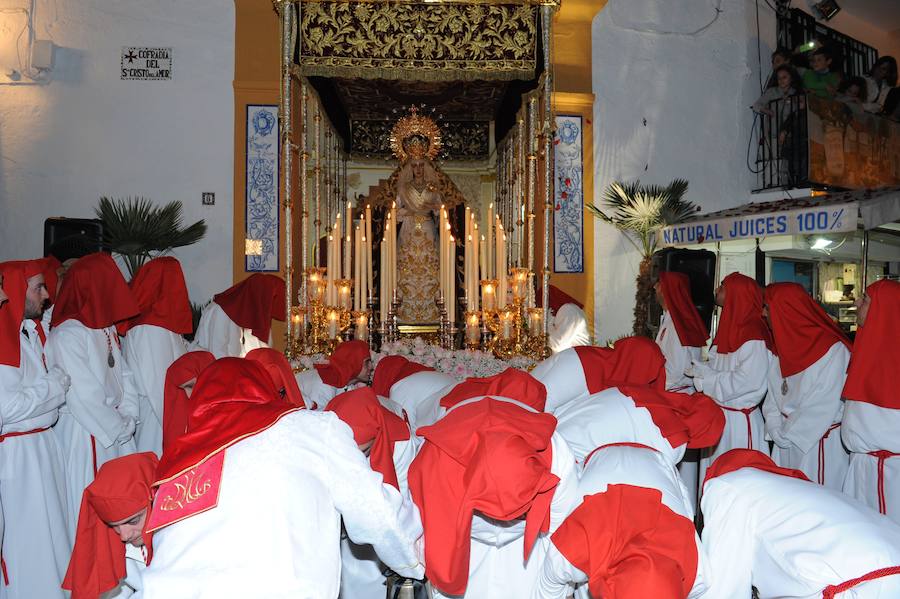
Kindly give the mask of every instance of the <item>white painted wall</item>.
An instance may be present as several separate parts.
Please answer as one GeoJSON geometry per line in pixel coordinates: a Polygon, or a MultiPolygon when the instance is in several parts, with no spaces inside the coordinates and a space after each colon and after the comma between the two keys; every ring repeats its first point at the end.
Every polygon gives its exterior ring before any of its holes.
{"type": "MultiPolygon", "coordinates": [[[[765,77],[775,36],[775,14],[760,1],[761,36],[757,36],[755,6],[753,0],[681,0],[672,3],[655,0],[611,0],[594,19],[592,29],[593,91],[596,97],[594,112],[595,204],[602,205],[602,193],[611,181],[640,179],[646,183],[665,184],[675,178],[686,178],[690,184],[688,198],[701,206],[704,212],[735,206],[748,201],[756,179],[744,164],[753,120],[749,105],[759,96],[758,38],[765,77]]],[[[595,335],[599,342],[630,333],[639,253],[615,228],[595,220],[595,335]]]]}
{"type": "MultiPolygon", "coordinates": [[[[25,15],[9,9],[33,8],[35,37],[52,40],[57,47],[49,84],[11,86],[0,82],[0,259],[35,257],[42,252],[43,220],[49,216],[91,217],[99,196],[145,196],[160,203],[182,200],[187,223],[203,217],[209,228],[206,238],[196,245],[179,251],[193,301],[205,301],[232,282],[233,142],[234,4],[226,0],[0,0],[0,72],[15,65],[15,39],[25,22],[25,15]],[[160,82],[122,81],[118,78],[121,46],[173,47],[174,51],[173,80],[160,82]],[[216,192],[216,206],[201,207],[201,192],[216,192]]],[[[20,45],[20,53],[28,54],[27,31],[20,45]]]]}

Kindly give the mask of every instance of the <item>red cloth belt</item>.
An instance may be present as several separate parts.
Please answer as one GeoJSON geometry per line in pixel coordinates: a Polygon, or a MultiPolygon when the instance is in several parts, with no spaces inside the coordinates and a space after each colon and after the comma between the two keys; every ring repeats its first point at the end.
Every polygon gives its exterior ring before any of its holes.
{"type": "Polygon", "coordinates": [[[98,469],[97,458],[96,441],[95,437],[91,434],[91,440],[92,460],[94,476],[96,477],[98,469]]]}
{"type": "Polygon", "coordinates": [[[0,554],[0,570],[2,570],[2,575],[5,586],[9,586],[9,581],[6,564],[4,558],[0,554]]]}
{"type": "Polygon", "coordinates": [[[878,496],[879,512],[886,515],[886,502],[884,490],[884,471],[885,461],[889,458],[898,456],[900,454],[891,452],[886,450],[880,450],[878,451],[870,452],[867,454],[877,458],[877,492],[878,496]]]}
{"type": "Polygon", "coordinates": [[[12,432],[0,435],[0,444],[4,441],[9,438],[24,436],[35,434],[49,430],[49,427],[43,427],[26,431],[16,432],[12,432]]]}
{"type": "Polygon", "coordinates": [[[594,449],[585,458],[583,463],[585,467],[593,455],[600,450],[610,447],[622,447],[622,446],[639,448],[644,449],[648,449],[655,452],[659,450],[640,443],[632,442],[616,442],[614,443],[605,444],[594,449]]]}
{"type": "Polygon", "coordinates": [[[857,586],[862,583],[894,575],[900,574],[900,566],[893,566],[872,571],[858,578],[852,579],[837,585],[830,585],[824,588],[822,595],[823,599],[832,599],[838,594],[857,586]]]}
{"type": "Polygon", "coordinates": [[[824,486],[825,478],[825,451],[824,449],[825,441],[829,436],[832,431],[840,427],[842,423],[838,422],[831,425],[819,441],[818,446],[818,483],[824,486]]]}
{"type": "Polygon", "coordinates": [[[742,413],[745,417],[747,425],[748,441],[747,449],[753,449],[752,436],[752,430],[750,414],[759,408],[760,404],[749,408],[732,408],[721,405],[720,406],[723,410],[742,413]]]}

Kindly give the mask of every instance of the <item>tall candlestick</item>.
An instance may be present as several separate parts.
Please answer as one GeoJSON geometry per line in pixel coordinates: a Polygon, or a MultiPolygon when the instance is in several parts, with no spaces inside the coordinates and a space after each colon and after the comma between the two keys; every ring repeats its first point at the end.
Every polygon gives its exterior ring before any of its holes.
{"type": "Polygon", "coordinates": [[[367,204],[365,211],[365,225],[366,253],[367,288],[370,292],[373,288],[373,280],[372,257],[371,253],[373,241],[372,232],[372,221],[371,206],[367,204]]]}
{"type": "Polygon", "coordinates": [[[493,202],[489,204],[485,229],[486,241],[486,257],[485,262],[489,271],[484,273],[482,276],[487,279],[495,277],[493,256],[494,252],[494,239],[493,241],[495,223],[494,212],[494,206],[493,202]]]}
{"type": "Polygon", "coordinates": [[[384,233],[380,248],[380,256],[381,260],[380,267],[380,288],[379,292],[380,306],[380,314],[382,326],[386,325],[390,299],[388,292],[387,270],[388,252],[388,247],[387,247],[390,229],[390,223],[389,221],[385,223],[384,233]]]}
{"type": "Polygon", "coordinates": [[[448,246],[450,269],[450,275],[448,304],[448,311],[449,319],[451,323],[455,322],[456,302],[456,278],[455,267],[456,261],[455,256],[456,252],[455,239],[450,233],[448,246]]]}
{"type": "Polygon", "coordinates": [[[355,257],[353,271],[354,299],[353,308],[356,312],[360,310],[362,294],[362,289],[361,264],[363,256],[362,251],[362,239],[360,227],[357,225],[354,232],[354,249],[355,257]]]}

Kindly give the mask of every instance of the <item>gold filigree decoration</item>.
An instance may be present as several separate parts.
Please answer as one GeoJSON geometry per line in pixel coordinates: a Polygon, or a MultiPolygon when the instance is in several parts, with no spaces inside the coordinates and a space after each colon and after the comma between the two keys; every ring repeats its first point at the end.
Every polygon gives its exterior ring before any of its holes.
{"type": "Polygon", "coordinates": [[[439,155],[441,147],[441,131],[435,121],[429,117],[419,114],[418,109],[413,105],[408,114],[398,119],[391,132],[389,140],[394,156],[404,163],[409,159],[424,159],[433,160],[439,155]]]}
{"type": "Polygon", "coordinates": [[[325,1],[303,3],[298,61],[301,74],[334,77],[352,77],[370,79],[410,79],[424,81],[496,80],[531,79],[535,73],[537,49],[537,6],[511,4],[397,3],[344,2],[325,1]]]}
{"type": "MultiPolygon", "coordinates": [[[[459,122],[453,121],[443,121],[441,125],[441,156],[451,158],[455,161],[486,160],[489,156],[490,147],[489,142],[490,123],[486,121],[459,122]]],[[[379,120],[352,120],[351,125],[351,154],[368,158],[390,159],[393,154],[390,141],[391,127],[390,122],[379,120]]]]}
{"type": "Polygon", "coordinates": [[[176,491],[174,495],[166,495],[162,500],[159,508],[163,511],[171,511],[185,508],[185,507],[198,500],[209,491],[212,486],[212,479],[208,476],[202,476],[197,472],[197,468],[193,468],[180,477],[180,480],[172,481],[176,491]]]}

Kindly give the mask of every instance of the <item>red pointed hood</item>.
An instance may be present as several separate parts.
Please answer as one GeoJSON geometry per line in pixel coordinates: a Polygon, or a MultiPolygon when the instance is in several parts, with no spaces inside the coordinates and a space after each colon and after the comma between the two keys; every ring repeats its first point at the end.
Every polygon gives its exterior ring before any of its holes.
{"type": "Polygon", "coordinates": [[[724,430],[725,422],[724,412],[711,398],[702,393],[687,394],[643,387],[624,386],[619,388],[622,393],[630,397],[637,407],[647,408],[654,423],[674,449],[684,444],[689,448],[701,448],[712,447],[718,443],[724,430]]]}
{"type": "Polygon", "coordinates": [[[162,444],[164,453],[173,442],[186,432],[191,406],[186,391],[181,387],[192,380],[197,378],[204,369],[215,361],[214,355],[206,351],[193,351],[185,354],[174,361],[168,368],[164,384],[164,399],[162,428],[163,432],[162,444]]]}
{"type": "Polygon", "coordinates": [[[525,553],[527,557],[539,533],[549,529],[550,505],[559,479],[550,471],[552,460],[551,437],[557,422],[553,415],[531,412],[508,402],[486,398],[477,402],[457,407],[435,424],[417,430],[426,440],[409,470],[409,489],[421,515],[426,539],[425,552],[426,574],[434,586],[450,596],[465,593],[469,574],[470,539],[473,513],[477,512],[504,522],[525,516],[525,553]]]}
{"type": "Polygon", "coordinates": [[[105,328],[138,315],[141,310],[114,260],[106,253],[94,253],[79,259],[71,266],[66,275],[65,282],[59,291],[51,319],[51,327],[57,326],[68,320],[73,319],[78,321],[88,328],[97,329],[105,328]]]}
{"type": "Polygon", "coordinates": [[[342,388],[348,385],[351,380],[359,374],[366,360],[371,358],[371,353],[367,343],[360,340],[341,342],[330,356],[327,364],[319,364],[313,365],[324,383],[333,387],[342,388]]]}
{"type": "Polygon", "coordinates": [[[712,343],[720,354],[727,354],[735,351],[749,340],[763,340],[771,351],[774,347],[771,334],[762,314],[763,306],[763,295],[756,281],[737,272],[728,275],[722,280],[725,290],[725,304],[722,310],[715,338],[712,343]]]}
{"type": "Polygon", "coordinates": [[[231,446],[241,440],[259,433],[275,424],[281,417],[298,409],[282,399],[276,390],[266,369],[259,362],[238,358],[222,358],[205,368],[199,376],[191,398],[192,410],[188,419],[187,432],[175,440],[165,451],[160,462],[157,485],[181,474],[231,446]]]}
{"type": "Polygon", "coordinates": [[[276,275],[256,273],[226,290],[214,296],[213,301],[218,304],[233,322],[241,328],[250,329],[255,337],[265,342],[269,340],[272,320],[284,321],[286,317],[285,300],[285,281],[276,275]]]}
{"type": "Polygon", "coordinates": [[[870,304],[865,322],[858,330],[855,341],[843,394],[846,399],[870,403],[884,408],[900,409],[900,394],[897,394],[894,368],[900,363],[900,283],[884,279],[868,286],[867,293],[870,298],[870,304]]]}
{"type": "Polygon", "coordinates": [[[682,599],[688,596],[696,578],[698,559],[693,522],[674,512],[662,502],[662,493],[657,489],[620,484],[609,485],[605,492],[587,496],[552,535],[551,541],[569,562],[587,575],[591,596],[621,599],[682,599]]]}
{"type": "Polygon", "coordinates": [[[149,261],[139,269],[129,286],[139,306],[140,315],[121,323],[117,327],[120,334],[124,335],[132,328],[139,325],[152,325],[164,328],[176,334],[190,334],[193,329],[192,315],[188,293],[180,263],[173,257],[160,257],[149,261]]]}
{"type": "Polygon", "coordinates": [[[690,280],[686,274],[675,272],[662,272],[659,277],[660,287],[668,311],[672,319],[681,344],[688,347],[704,347],[709,337],[709,333],[693,302],[690,291],[690,280]]]}
{"type": "MultiPolygon", "coordinates": [[[[114,459],[102,465],[93,481],[83,492],[74,547],[62,588],[72,591],[71,599],[96,599],[99,595],[116,587],[126,574],[126,546],[108,523],[122,521],[135,515],[145,509],[149,510],[153,497],[151,487],[154,480],[158,459],[153,452],[144,452],[114,459]]],[[[145,533],[145,545],[149,551],[149,537],[145,533]]]]}
{"type": "Polygon", "coordinates": [[[650,339],[635,336],[617,340],[613,349],[589,346],[581,346],[573,348],[580,359],[589,393],[594,394],[608,388],[626,385],[647,385],[662,390],[665,386],[665,359],[658,345],[650,339]]]}
{"type": "Polygon", "coordinates": [[[292,369],[283,353],[269,348],[257,348],[247,353],[245,359],[256,361],[262,364],[268,372],[277,390],[282,393],[287,402],[294,406],[305,407],[302,395],[292,369]]]}
{"type": "Polygon", "coordinates": [[[385,483],[390,484],[399,489],[399,484],[393,459],[395,442],[410,440],[409,426],[399,417],[382,406],[371,388],[362,387],[336,395],[329,403],[325,411],[332,411],[352,429],[356,443],[360,446],[372,441],[369,461],[372,469],[382,474],[385,483]]]}
{"type": "Polygon", "coordinates": [[[2,287],[9,299],[0,308],[0,364],[11,366],[19,368],[21,359],[21,344],[23,321],[25,310],[25,297],[28,286],[28,279],[42,272],[43,265],[39,259],[28,261],[13,261],[0,263],[0,273],[3,279],[2,287]]]}

